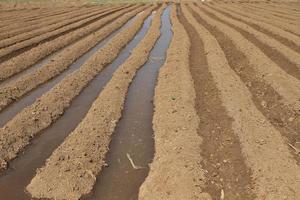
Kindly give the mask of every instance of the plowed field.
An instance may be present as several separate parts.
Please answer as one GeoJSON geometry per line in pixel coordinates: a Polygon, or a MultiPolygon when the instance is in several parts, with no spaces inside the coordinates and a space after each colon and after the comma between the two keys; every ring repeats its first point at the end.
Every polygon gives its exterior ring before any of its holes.
{"type": "Polygon", "coordinates": [[[49,199],[54,200],[195,200],[300,200],[300,2],[213,1],[202,2],[178,2],[93,5],[85,4],[59,8],[49,7],[0,10],[0,200],[10,200],[49,199]]]}

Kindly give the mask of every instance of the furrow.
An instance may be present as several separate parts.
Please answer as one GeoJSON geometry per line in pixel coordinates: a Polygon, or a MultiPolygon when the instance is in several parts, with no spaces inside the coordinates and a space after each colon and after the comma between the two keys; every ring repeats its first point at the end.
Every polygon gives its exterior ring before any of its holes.
{"type": "Polygon", "coordinates": [[[29,49],[40,44],[54,39],[64,34],[66,34],[72,31],[90,24],[117,11],[123,9],[121,8],[115,8],[115,9],[108,11],[105,12],[95,16],[80,21],[63,27],[58,29],[27,40],[24,41],[2,49],[0,49],[0,61],[6,60],[13,56],[15,56],[15,52],[28,50],[29,49]]]}
{"type": "Polygon", "coordinates": [[[35,37],[39,37],[44,34],[64,28],[64,26],[68,26],[81,21],[85,21],[92,20],[98,17],[100,15],[101,17],[104,13],[116,10],[117,9],[117,10],[120,8],[113,8],[115,7],[111,8],[110,8],[102,10],[90,11],[89,13],[76,17],[71,17],[70,15],[70,18],[48,26],[40,28],[38,28],[29,32],[26,32],[0,41],[0,48],[4,48],[24,41],[35,37]]]}
{"type": "Polygon", "coordinates": [[[262,12],[266,12],[278,17],[285,18],[283,19],[293,20],[297,21],[300,20],[300,16],[297,14],[291,13],[293,12],[288,11],[288,13],[281,12],[284,10],[282,9],[276,11],[276,10],[269,9],[271,8],[267,6],[257,5],[252,5],[249,7],[253,7],[252,8],[260,10],[262,12]]]}
{"type": "Polygon", "coordinates": [[[299,27],[292,24],[289,24],[285,22],[282,22],[279,20],[270,19],[268,15],[260,13],[261,14],[252,11],[250,12],[246,10],[241,7],[236,6],[232,5],[230,9],[231,12],[238,13],[244,16],[249,17],[253,19],[258,21],[262,21],[269,24],[276,26],[286,31],[288,31],[298,36],[300,36],[299,27]]]}
{"type": "Polygon", "coordinates": [[[228,6],[217,6],[211,7],[210,5],[210,8],[214,9],[220,12],[225,15],[237,20],[239,20],[253,27],[259,31],[260,31],[274,38],[293,49],[295,51],[300,52],[300,37],[289,32],[279,28],[273,25],[252,19],[248,17],[245,17],[239,14],[235,14],[235,13],[228,10],[228,6]]]}
{"type": "Polygon", "coordinates": [[[1,103],[0,111],[8,105],[15,102],[15,101],[39,86],[56,77],[66,70],[69,69],[70,65],[86,53],[95,46],[102,40],[111,34],[112,32],[120,27],[128,20],[132,17],[132,14],[136,14],[139,10],[144,8],[136,8],[141,6],[136,6],[133,8],[125,11],[120,15],[125,15],[123,14],[127,12],[131,13],[114,21],[114,22],[97,31],[83,39],[68,47],[55,56],[50,62],[35,70],[31,73],[19,78],[17,81],[7,84],[0,88],[0,94],[1,103]]]}
{"type": "Polygon", "coordinates": [[[277,14],[275,14],[275,13],[271,11],[265,10],[263,8],[259,7],[253,7],[253,4],[252,6],[246,5],[241,6],[247,9],[251,12],[255,12],[259,14],[261,13],[265,16],[266,16],[271,19],[278,20],[286,23],[290,23],[295,25],[299,24],[296,19],[292,19],[291,17],[284,16],[277,14]]]}
{"type": "MultiPolygon", "coordinates": [[[[300,121],[299,112],[295,111],[288,107],[282,102],[282,98],[278,94],[270,85],[263,81],[261,77],[256,75],[255,71],[252,67],[246,55],[243,54],[230,39],[223,33],[221,31],[211,27],[210,25],[205,23],[199,18],[203,25],[212,32],[219,42],[221,47],[225,54],[228,62],[235,72],[237,73],[248,88],[251,91],[253,100],[257,108],[266,116],[273,126],[277,128],[283,136],[287,138],[287,142],[293,146],[297,146],[297,144],[300,140],[300,135],[296,133],[300,126],[299,119],[300,121]]],[[[296,152],[291,148],[293,155],[299,164],[300,159],[296,152]]]]}
{"type": "MultiPolygon", "coordinates": [[[[247,165],[253,170],[252,179],[255,183],[254,187],[254,191],[256,195],[256,199],[295,199],[300,195],[300,191],[298,184],[300,180],[299,171],[300,169],[290,152],[280,133],[276,130],[256,107],[252,100],[252,95],[236,73],[231,68],[216,38],[205,28],[199,24],[198,28],[201,32],[202,41],[204,42],[204,48],[206,53],[209,70],[220,92],[220,97],[229,116],[233,119],[232,128],[235,133],[239,138],[243,154],[247,165]]],[[[209,19],[199,21],[202,23],[210,23],[209,19]]],[[[199,10],[191,6],[193,10],[198,10],[197,14],[202,16],[199,10]]],[[[223,29],[224,33],[228,33],[226,29],[223,29]]]]}
{"type": "MultiPolygon", "coordinates": [[[[143,23],[144,20],[149,14],[153,8],[153,6],[140,15],[140,16],[132,26],[122,31],[107,44],[95,54],[82,66],[64,79],[48,92],[46,93],[32,104],[24,109],[19,113],[2,128],[0,130],[1,169],[5,169],[7,166],[7,162],[18,156],[16,154],[29,144],[31,139],[35,136],[42,130],[48,127],[62,115],[65,109],[69,106],[72,99],[76,97],[81,91],[102,69],[104,67],[112,61],[126,44],[132,39],[143,23]]],[[[117,24],[111,24],[111,26],[116,26],[120,27],[125,22],[139,12],[145,9],[145,7],[141,7],[133,11],[129,12],[122,17],[117,24]]]]}
{"type": "MultiPolygon", "coordinates": [[[[284,71],[269,58],[257,47],[237,31],[229,26],[210,17],[204,13],[197,7],[197,11],[198,15],[210,24],[216,27],[217,29],[222,31],[247,58],[249,61],[251,67],[255,72],[257,77],[261,77],[264,82],[272,87],[282,98],[282,102],[298,113],[300,109],[300,103],[299,99],[300,91],[300,81],[293,77],[288,74],[284,71]]],[[[243,66],[240,66],[240,70],[243,70],[243,66]]]]}
{"type": "MultiPolygon", "coordinates": [[[[146,33],[151,23],[152,17],[151,14],[144,22],[143,26],[135,36],[120,52],[115,60],[109,64],[89,82],[85,88],[71,102],[68,108],[65,109],[64,114],[60,117],[49,127],[39,132],[38,136],[31,140],[30,145],[23,149],[22,155],[9,162],[9,167],[0,178],[0,196],[6,199],[15,200],[31,200],[30,195],[23,190],[30,182],[36,173],[36,169],[42,167],[46,160],[63,141],[76,127],[84,117],[99,94],[104,87],[111,78],[115,70],[130,56],[132,49],[139,43],[146,33]],[[47,148],[44,148],[46,144],[47,148]],[[15,184],[17,180],[18,184],[15,184]]],[[[130,20],[120,29],[112,34],[102,42],[103,46],[112,38],[121,31],[130,26],[137,17],[135,17],[130,20]]],[[[101,48],[101,44],[95,51],[94,53],[101,48]]],[[[143,145],[143,149],[147,147],[143,145]]],[[[128,186],[126,190],[128,192],[128,186]]]]}
{"type": "MultiPolygon", "coordinates": [[[[12,25],[10,24],[14,24],[16,23],[20,24],[29,22],[37,20],[46,19],[50,17],[57,16],[55,15],[65,14],[72,11],[73,9],[72,10],[68,9],[67,10],[63,9],[64,10],[57,11],[49,10],[44,13],[38,14],[30,17],[21,17],[17,15],[18,16],[12,17],[11,17],[12,19],[3,20],[1,24],[0,23],[0,27],[4,27],[6,26],[8,27],[12,25]]],[[[78,8],[77,8],[76,9],[80,9],[78,8]]]]}
{"type": "Polygon", "coordinates": [[[233,27],[247,39],[260,49],[263,52],[275,63],[282,68],[285,72],[294,77],[300,80],[300,53],[293,50],[287,46],[259,31],[258,31],[244,23],[227,17],[215,11],[210,8],[205,6],[205,7],[201,6],[202,11],[211,17],[231,27],[233,27]]]}
{"type": "Polygon", "coordinates": [[[231,126],[233,121],[231,117],[229,117],[222,103],[218,89],[209,70],[205,50],[203,45],[201,28],[199,29],[197,21],[193,18],[191,14],[184,9],[183,15],[179,15],[193,43],[191,44],[190,63],[190,69],[194,82],[196,93],[196,105],[195,105],[200,121],[198,129],[198,133],[203,139],[201,146],[201,155],[203,156],[202,165],[205,171],[207,169],[205,187],[202,189],[212,195],[212,199],[219,199],[222,189],[227,199],[234,200],[250,200],[254,199],[254,195],[251,189],[253,187],[253,183],[251,179],[251,171],[245,163],[240,144],[239,139],[235,134],[231,126]]]}
{"type": "Polygon", "coordinates": [[[16,27],[12,28],[13,27],[2,28],[0,31],[4,34],[0,34],[1,44],[4,42],[4,39],[9,40],[6,38],[11,38],[14,36],[31,31],[35,31],[37,29],[43,28],[48,26],[53,26],[56,24],[59,28],[58,24],[63,21],[72,19],[75,17],[77,18],[81,16],[81,17],[86,16],[92,16],[91,13],[99,13],[95,11],[104,11],[108,9],[100,7],[99,8],[83,9],[82,9],[78,11],[77,10],[70,13],[64,14],[64,15],[51,18],[48,20],[43,20],[40,22],[36,24],[31,25],[26,23],[23,27],[18,24],[15,24],[16,27]],[[91,15],[86,15],[89,14],[91,15]]]}
{"type": "MultiPolygon", "coordinates": [[[[90,193],[96,180],[95,176],[101,172],[101,168],[105,166],[104,158],[110,141],[110,137],[113,132],[117,122],[121,116],[121,113],[128,88],[134,77],[137,71],[147,60],[149,54],[160,34],[160,17],[164,7],[158,11],[153,20],[150,28],[146,35],[136,47],[128,59],[117,69],[112,78],[102,91],[94,103],[85,117],[77,127],[53,153],[49,159],[47,159],[46,164],[43,168],[39,169],[37,175],[32,179],[31,183],[27,186],[27,190],[31,193],[34,198],[49,198],[64,199],[66,194],[69,199],[79,199],[84,195],[90,193]],[[50,174],[56,174],[58,178],[55,181],[50,174]],[[64,159],[58,159],[65,154],[68,156],[64,159]],[[78,143],[79,139],[82,142],[78,143]]],[[[129,30],[125,33],[134,37],[135,34],[142,24],[144,18],[134,31],[129,30]],[[132,36],[130,32],[134,32],[132,36]]],[[[112,54],[110,49],[106,54],[112,54]]]]}
{"type": "Polygon", "coordinates": [[[195,102],[195,93],[192,78],[189,69],[189,54],[190,42],[187,34],[183,27],[179,22],[177,17],[175,4],[172,6],[171,17],[173,36],[167,54],[166,62],[160,69],[158,80],[155,90],[153,123],[155,146],[155,152],[154,159],[150,167],[150,171],[148,176],[140,189],[139,196],[139,200],[170,199],[176,200],[187,199],[210,199],[208,194],[202,192],[200,187],[203,183],[205,173],[200,164],[201,160],[200,152],[201,138],[197,133],[199,119],[194,108],[195,102]]]}
{"type": "MultiPolygon", "coordinates": [[[[39,18],[36,20],[25,22],[19,21],[21,22],[15,21],[17,22],[12,22],[8,25],[0,28],[1,31],[6,31],[8,34],[9,36],[9,32],[16,31],[20,29],[21,30],[25,28],[28,26],[38,25],[39,23],[43,23],[60,17],[67,16],[70,14],[79,13],[82,11],[92,10],[104,8],[105,7],[100,6],[98,7],[84,8],[80,8],[72,10],[67,12],[52,16],[44,18],[39,18]]],[[[5,35],[4,32],[2,35],[1,33],[1,38],[6,36],[5,35]]],[[[19,16],[15,16],[18,18],[23,17],[19,16]]]]}
{"type": "Polygon", "coordinates": [[[117,12],[116,13],[81,28],[75,30],[67,34],[65,34],[51,41],[46,42],[37,46],[6,61],[0,64],[0,83],[14,75],[30,67],[39,61],[51,54],[77,41],[86,36],[99,29],[112,20],[123,14],[129,10],[125,10],[117,12]]]}

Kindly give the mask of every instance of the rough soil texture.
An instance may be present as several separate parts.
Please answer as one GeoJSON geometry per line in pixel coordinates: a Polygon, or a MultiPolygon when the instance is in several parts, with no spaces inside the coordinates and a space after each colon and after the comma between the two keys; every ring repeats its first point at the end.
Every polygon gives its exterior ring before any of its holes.
{"type": "Polygon", "coordinates": [[[209,24],[213,25],[219,30],[225,33],[226,35],[242,53],[246,55],[249,61],[251,67],[255,72],[259,76],[268,84],[272,86],[275,91],[282,97],[284,103],[289,106],[293,109],[298,112],[300,111],[300,102],[299,98],[300,94],[300,81],[294,77],[289,75],[283,70],[273,61],[268,57],[257,47],[240,33],[231,27],[225,24],[210,17],[199,9],[197,9],[197,13],[209,24]]]}
{"type": "MultiPolygon", "coordinates": [[[[198,29],[202,38],[209,68],[214,80],[217,84],[223,104],[229,115],[233,120],[232,128],[234,132],[239,138],[243,154],[247,165],[252,169],[252,179],[254,182],[254,192],[258,199],[296,199],[300,194],[298,184],[300,180],[299,171],[299,167],[289,151],[288,146],[284,141],[279,131],[275,129],[272,125],[256,107],[252,100],[252,95],[236,73],[230,67],[225,55],[214,36],[206,29],[199,24],[198,29]]],[[[195,7],[191,6],[197,14],[202,17],[202,13],[195,7]]],[[[208,24],[208,18],[205,18],[208,24]]]]}
{"type": "MultiPolygon", "coordinates": [[[[248,59],[234,44],[225,34],[217,30],[208,24],[203,22],[203,25],[212,32],[219,43],[226,56],[228,62],[232,68],[240,77],[244,83],[252,93],[252,98],[256,106],[281,133],[285,137],[287,138],[289,144],[297,146],[300,140],[300,135],[297,133],[300,128],[300,116],[298,112],[290,108],[281,102],[281,98],[272,87],[261,80],[261,77],[257,76],[254,70],[252,69],[248,59]]],[[[297,152],[293,149],[291,149],[294,156],[299,164],[300,158],[297,152]]]]}
{"type": "MultiPolygon", "coordinates": [[[[104,67],[115,59],[120,51],[134,36],[134,35],[140,27],[142,23],[141,21],[149,14],[146,12],[141,19],[136,22],[131,31],[123,31],[97,53],[93,56],[80,68],[65,78],[57,85],[34,103],[24,109],[19,113],[0,130],[0,149],[1,169],[5,169],[8,161],[16,157],[18,152],[20,152],[24,147],[30,143],[30,140],[42,130],[46,128],[58,118],[70,104],[73,98],[77,96],[80,92],[104,67]]],[[[141,7],[124,15],[118,20],[102,30],[103,34],[112,28],[115,29],[121,26],[132,17],[141,11],[145,9],[145,7],[141,7]]]]}
{"type": "Polygon", "coordinates": [[[202,165],[206,171],[207,169],[205,186],[204,190],[211,194],[213,199],[219,199],[222,189],[226,195],[226,199],[236,200],[245,199],[253,199],[254,195],[251,190],[253,186],[251,178],[251,171],[246,165],[241,150],[239,140],[232,130],[232,124],[233,120],[228,116],[220,98],[220,93],[209,70],[202,39],[201,38],[200,30],[197,31],[198,22],[184,9],[185,12],[179,16],[186,29],[192,42],[191,46],[190,61],[190,69],[194,82],[196,93],[196,108],[200,121],[198,129],[198,134],[202,136],[203,140],[201,147],[201,154],[203,158],[202,165]]]}
{"type": "MultiPolygon", "coordinates": [[[[57,38],[39,45],[33,48],[6,61],[7,62],[0,63],[0,81],[6,80],[8,78],[28,68],[44,58],[49,55],[75,42],[101,28],[108,23],[107,20],[99,20],[91,24],[75,30],[65,35],[63,35],[57,38]]],[[[117,11],[116,15],[113,15],[115,18],[110,17],[107,19],[114,19],[125,13],[120,9],[121,11],[117,11]]],[[[121,7],[124,9],[125,7],[121,7]]]]}
{"type": "MultiPolygon", "coordinates": [[[[131,195],[142,200],[298,200],[300,196],[300,74],[300,2],[289,2],[281,0],[260,1],[254,0],[206,0],[202,2],[176,2],[172,0],[171,4],[172,39],[167,51],[155,45],[161,30],[165,32],[163,11],[168,5],[142,3],[93,5],[51,6],[32,7],[30,3],[22,8],[18,5],[10,10],[0,9],[0,110],[4,125],[0,129],[0,186],[0,197],[16,200],[26,198],[59,200],[92,199],[100,192],[102,186],[109,195],[105,200],[116,200],[114,191],[121,192],[133,186],[137,189],[132,173],[123,167],[129,165],[136,174],[140,173],[139,160],[134,156],[123,162],[115,147],[122,149],[130,142],[129,148],[149,141],[140,137],[138,129],[131,127],[122,128],[120,119],[128,115],[125,102],[135,105],[140,102],[136,99],[132,103],[130,85],[134,78],[144,79],[138,71],[151,58],[147,64],[154,60],[163,61],[166,53],[166,60],[160,69],[153,99],[154,111],[135,112],[136,116],[153,114],[152,122],[141,125],[150,128],[151,146],[145,150],[152,153],[149,176],[139,178],[140,189],[131,195]],[[111,165],[112,176],[126,180],[126,187],[113,184],[115,179],[103,179],[108,160],[115,160],[126,175],[126,179],[111,165]],[[131,133],[124,142],[113,137],[116,129],[131,133]],[[42,152],[38,150],[45,142],[52,147],[42,152]],[[79,115],[69,118],[74,111],[79,115]],[[132,137],[138,137],[138,142],[133,142],[132,137]],[[151,13],[152,24],[147,20],[151,13]],[[114,187],[111,193],[106,188],[114,187]],[[117,145],[110,149],[110,144],[117,145]],[[71,123],[63,124],[65,120],[71,123]]],[[[138,88],[147,93],[147,88],[138,83],[138,88]]],[[[133,118],[130,123],[139,123],[133,118]]],[[[123,195],[123,200],[130,200],[123,195]]]]}
{"type": "Polygon", "coordinates": [[[209,6],[209,4],[207,4],[210,8],[214,9],[234,19],[239,20],[251,26],[257,30],[262,32],[276,39],[282,43],[288,46],[294,50],[298,52],[300,51],[300,37],[291,33],[281,29],[273,25],[263,22],[251,19],[252,18],[246,17],[242,15],[234,12],[234,10],[230,10],[230,6],[224,6],[220,5],[209,6]]]}
{"type": "Polygon", "coordinates": [[[58,23],[64,20],[71,19],[74,17],[84,16],[86,14],[97,11],[98,10],[103,10],[108,7],[104,6],[98,6],[96,7],[86,8],[82,8],[82,9],[69,12],[54,16],[55,17],[51,17],[48,19],[44,19],[40,21],[36,22],[34,21],[30,23],[32,24],[25,23],[19,24],[15,24],[14,23],[15,27],[11,26],[7,26],[3,28],[0,29],[2,33],[1,35],[0,33],[0,39],[4,39],[23,33],[30,31],[50,25],[58,23]]]}
{"type": "Polygon", "coordinates": [[[291,49],[287,46],[281,43],[275,39],[259,31],[258,31],[244,23],[227,17],[207,7],[203,7],[203,11],[211,16],[228,25],[234,27],[246,38],[258,47],[270,58],[279,66],[288,73],[293,76],[300,80],[300,53],[291,49]]]}
{"type": "MultiPolygon", "coordinates": [[[[85,118],[69,136],[65,140],[62,144],[51,156],[47,161],[45,166],[37,171],[37,175],[33,178],[27,189],[33,197],[42,198],[64,199],[67,195],[69,200],[78,199],[83,195],[87,194],[91,191],[97,176],[105,165],[104,157],[107,151],[111,136],[113,132],[117,122],[120,118],[128,88],[134,77],[137,71],[148,59],[150,52],[160,35],[161,15],[165,7],[164,5],[156,14],[153,19],[151,26],[145,36],[133,51],[131,55],[117,70],[110,81],[105,87],[93,104],[85,118]],[[53,180],[53,176],[58,177],[53,180]]],[[[134,36],[141,26],[144,20],[150,13],[146,12],[141,18],[137,20],[135,24],[126,31],[128,35],[134,36]]],[[[119,40],[125,39],[122,34],[120,39],[119,40]]]]}
{"type": "Polygon", "coordinates": [[[232,9],[233,7],[236,11],[237,12],[241,12],[245,15],[250,17],[256,20],[262,21],[276,26],[290,32],[299,36],[300,34],[299,27],[295,25],[285,21],[283,22],[279,19],[274,19],[266,12],[258,12],[258,13],[254,10],[250,10],[245,8],[241,6],[236,5],[232,5],[232,9]]]}
{"type": "Polygon", "coordinates": [[[102,19],[103,25],[110,22],[118,16],[123,15],[122,19],[117,19],[103,28],[84,38],[72,45],[68,47],[54,57],[52,60],[41,67],[33,71],[32,73],[24,75],[15,81],[4,86],[0,88],[0,110],[1,110],[8,105],[40,85],[60,74],[61,72],[65,70],[75,61],[95,46],[102,40],[112,33],[115,30],[121,27],[129,18],[133,17],[131,13],[135,14],[139,12],[143,7],[136,10],[137,6],[122,10],[120,13],[113,14],[106,17],[102,19]]]}
{"type": "MultiPolygon", "coordinates": [[[[16,56],[4,62],[0,63],[0,80],[2,81],[25,69],[26,69],[36,63],[40,60],[53,53],[61,49],[66,46],[71,44],[101,28],[109,22],[105,19],[113,19],[110,15],[104,19],[94,22],[86,26],[76,29],[72,31],[67,34],[64,34],[54,39],[39,45],[16,56]]],[[[122,9],[127,7],[119,7],[114,14],[115,18],[123,14],[122,9]]]]}
{"type": "MultiPolygon", "coordinates": [[[[63,34],[67,34],[69,32],[94,22],[106,16],[110,17],[109,15],[114,11],[106,11],[94,16],[79,21],[69,25],[63,27],[56,30],[45,33],[24,41],[15,44],[7,47],[5,48],[0,49],[0,61],[3,60],[10,58],[14,52],[18,50],[19,51],[23,50],[27,48],[27,50],[44,42],[46,42],[57,37],[58,37],[63,34]]],[[[119,10],[118,7],[117,10],[119,10]]]]}
{"type": "MultiPolygon", "coordinates": [[[[8,46],[14,45],[14,44],[22,42],[22,41],[30,39],[40,35],[54,31],[61,28],[83,20],[94,19],[95,17],[100,15],[100,16],[107,11],[113,10],[115,8],[98,9],[95,11],[90,10],[89,12],[82,15],[76,17],[76,16],[69,15],[69,18],[47,26],[46,27],[36,28],[34,30],[20,34],[15,36],[11,36],[8,38],[0,40],[0,48],[4,48],[8,46]]],[[[30,25],[26,27],[30,28],[30,25]]]]}
{"type": "Polygon", "coordinates": [[[140,189],[139,196],[139,200],[153,200],[170,199],[174,200],[191,199],[211,199],[209,195],[202,192],[201,188],[203,185],[204,176],[205,172],[202,168],[201,164],[200,147],[202,141],[201,137],[197,134],[199,119],[194,107],[195,103],[195,93],[192,79],[189,69],[189,54],[190,42],[187,34],[182,25],[180,24],[176,15],[176,8],[173,4],[171,15],[172,28],[174,34],[169,48],[167,52],[167,56],[165,64],[161,67],[158,78],[158,82],[155,90],[154,103],[155,109],[153,119],[153,125],[155,145],[155,157],[150,167],[150,171],[148,176],[140,189]]]}

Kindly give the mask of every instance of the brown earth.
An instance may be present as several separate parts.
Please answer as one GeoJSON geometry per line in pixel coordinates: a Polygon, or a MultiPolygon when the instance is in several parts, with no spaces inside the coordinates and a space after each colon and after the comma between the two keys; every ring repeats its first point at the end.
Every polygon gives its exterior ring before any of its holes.
{"type": "MultiPolygon", "coordinates": [[[[297,200],[300,195],[300,133],[300,32],[299,25],[300,11],[299,2],[238,0],[238,1],[205,0],[204,2],[170,2],[169,7],[165,4],[159,8],[157,4],[116,4],[94,5],[83,3],[59,3],[51,5],[46,3],[11,4],[0,8],[0,111],[6,119],[0,129],[0,186],[21,184],[17,186],[18,193],[29,199],[94,199],[92,193],[98,190],[95,184],[111,185],[115,182],[100,177],[108,167],[115,180],[120,176],[115,168],[106,164],[111,157],[128,176],[128,188],[134,185],[129,173],[141,172],[135,156],[122,160],[114,152],[114,148],[110,148],[111,140],[122,150],[126,142],[118,141],[112,136],[120,125],[119,119],[126,116],[125,101],[132,90],[129,86],[136,76],[141,76],[136,72],[156,59],[163,63],[156,82],[153,104],[154,108],[151,131],[155,144],[146,149],[154,153],[148,176],[141,177],[133,198],[143,200],[209,200],[249,200],[276,199],[297,200]],[[69,109],[76,110],[76,106],[83,106],[88,112],[77,117],[72,130],[64,132],[63,142],[54,134],[45,138],[45,129],[60,126],[59,120],[68,117],[69,109]],[[115,66],[112,78],[106,78],[107,86],[96,88],[100,93],[95,95],[88,106],[82,102],[86,87],[93,85],[99,75],[107,76],[104,68],[113,62],[115,66]],[[169,8],[173,34],[167,52],[163,49],[157,49],[156,41],[169,25],[165,26],[169,8]],[[56,145],[46,153],[35,150],[36,144],[45,144],[52,139],[56,145]],[[133,169],[129,172],[121,166],[126,162],[133,169]],[[125,55],[129,56],[123,64],[118,61],[125,55]],[[20,166],[26,166],[24,178],[20,166]],[[147,18],[152,12],[154,17],[147,18]],[[16,112],[15,105],[20,107],[16,112]],[[150,50],[155,46],[155,51],[150,50]]],[[[122,129],[138,138],[140,133],[129,125],[122,129]]],[[[1,187],[0,196],[6,197],[6,193],[15,194],[13,189],[1,187]]],[[[120,200],[112,193],[108,200],[120,200]]],[[[120,196],[122,189],[115,185],[115,189],[120,196]]],[[[148,92],[146,88],[141,85],[136,88],[148,92]]],[[[135,118],[145,113],[135,112],[135,118]]]]}

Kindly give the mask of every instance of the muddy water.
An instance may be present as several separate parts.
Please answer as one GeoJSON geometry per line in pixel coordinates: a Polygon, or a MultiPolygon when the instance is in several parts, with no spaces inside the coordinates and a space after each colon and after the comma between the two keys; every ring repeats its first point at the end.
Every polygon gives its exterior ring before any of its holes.
{"type": "Polygon", "coordinates": [[[29,195],[25,194],[24,190],[35,174],[35,170],[43,165],[45,161],[71,131],[75,129],[78,124],[86,114],[93,102],[97,97],[102,89],[110,79],[113,73],[118,67],[121,64],[129,57],[131,51],[140,41],[144,36],[149,27],[152,17],[150,16],[145,22],[142,28],[132,41],[122,50],[117,59],[105,68],[103,70],[82,92],[81,94],[72,101],[71,106],[65,111],[64,115],[60,118],[51,126],[42,132],[39,136],[32,140],[30,147],[26,148],[23,154],[9,164],[9,168],[0,178],[0,199],[11,200],[28,200],[30,199],[29,195]]]}
{"type": "Polygon", "coordinates": [[[114,32],[106,38],[99,43],[89,51],[72,64],[69,68],[54,78],[30,92],[21,98],[21,99],[14,103],[10,105],[0,112],[0,127],[4,126],[7,122],[11,119],[24,108],[29,105],[31,105],[34,101],[52,88],[64,78],[69,74],[73,72],[78,69],[82,65],[95,53],[101,48],[113,37],[119,32],[124,29],[128,27],[132,22],[135,19],[133,18],[127,22],[124,26],[114,32]]]}
{"type": "Polygon", "coordinates": [[[170,6],[163,12],[162,19],[161,35],[154,48],[151,52],[149,61],[139,70],[136,77],[132,83],[129,89],[121,119],[118,124],[114,133],[110,146],[110,150],[107,155],[106,161],[109,167],[103,169],[94,188],[94,193],[89,197],[85,198],[89,200],[133,200],[138,198],[138,189],[145,179],[149,171],[148,164],[152,161],[154,154],[154,145],[152,124],[153,110],[153,102],[154,90],[159,69],[164,63],[167,48],[172,37],[171,26],[169,19],[170,6]],[[128,153],[135,164],[144,168],[135,170],[130,163],[126,153],[128,153]]]}

